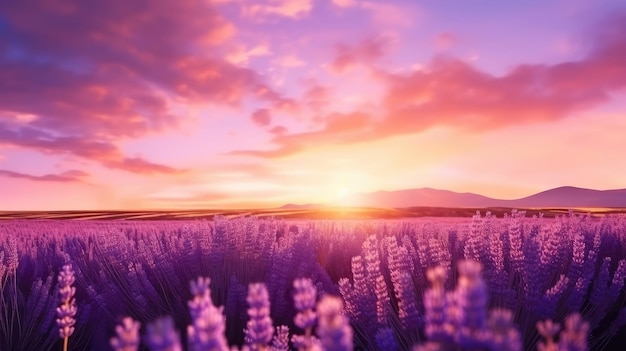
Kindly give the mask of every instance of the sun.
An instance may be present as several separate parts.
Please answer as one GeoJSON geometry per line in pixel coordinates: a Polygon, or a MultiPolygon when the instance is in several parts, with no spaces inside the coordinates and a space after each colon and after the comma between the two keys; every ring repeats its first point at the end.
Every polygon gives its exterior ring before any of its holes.
{"type": "Polygon", "coordinates": [[[343,186],[342,186],[337,189],[337,191],[336,196],[338,200],[342,200],[347,198],[346,197],[349,195],[349,191],[347,187],[343,186]]]}
{"type": "Polygon", "coordinates": [[[351,204],[351,195],[352,193],[350,189],[346,186],[341,186],[336,189],[334,204],[337,206],[343,207],[352,205],[351,204]]]}

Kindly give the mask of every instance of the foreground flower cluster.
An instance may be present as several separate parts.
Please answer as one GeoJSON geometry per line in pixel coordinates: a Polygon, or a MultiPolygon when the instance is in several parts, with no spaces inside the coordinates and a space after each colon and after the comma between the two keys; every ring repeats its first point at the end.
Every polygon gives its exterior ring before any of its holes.
{"type": "MultiPolygon", "coordinates": [[[[493,309],[487,319],[487,290],[480,274],[480,264],[474,261],[464,261],[459,264],[459,281],[455,292],[446,294],[440,283],[445,280],[443,267],[430,268],[428,275],[433,285],[425,294],[425,303],[426,332],[429,342],[413,347],[414,351],[467,349],[474,350],[518,351],[523,348],[519,332],[513,323],[510,310],[493,309]]],[[[247,299],[249,307],[245,343],[241,350],[252,351],[264,350],[279,351],[290,350],[289,339],[296,350],[311,351],[353,351],[353,331],[347,318],[343,313],[343,302],[339,297],[327,295],[316,304],[317,292],[310,279],[301,278],[294,281],[294,300],[297,311],[294,321],[299,328],[305,330],[305,335],[290,335],[288,326],[273,327],[270,315],[270,304],[266,286],[261,283],[250,284],[247,299]],[[315,326],[318,338],[310,334],[315,326]]],[[[225,319],[221,308],[215,307],[210,296],[209,279],[201,277],[189,284],[194,297],[188,303],[193,322],[188,327],[188,350],[199,351],[218,351],[239,350],[238,346],[228,347],[225,335],[225,319]]],[[[589,324],[581,319],[580,314],[572,314],[565,319],[566,328],[560,334],[559,342],[555,343],[554,338],[561,328],[550,320],[537,322],[537,329],[546,340],[538,343],[538,351],[586,351],[589,324]]],[[[147,325],[146,343],[152,351],[174,351],[183,350],[179,335],[175,328],[171,317],[163,317],[147,325]]],[[[109,341],[114,351],[137,351],[140,345],[139,322],[127,317],[116,328],[117,335],[109,341]]],[[[399,350],[391,328],[377,334],[378,347],[382,350],[399,350]]]]}
{"type": "Polygon", "coordinates": [[[552,219],[526,217],[516,210],[504,218],[477,215],[473,218],[406,221],[326,221],[292,222],[270,219],[216,217],[214,221],[148,221],[142,222],[0,221],[0,350],[286,350],[459,350],[603,350],[622,344],[626,317],[624,285],[626,277],[626,218],[618,217],[593,218],[573,215],[552,219]]]}
{"type": "MultiPolygon", "coordinates": [[[[307,318],[305,335],[291,335],[291,340],[298,350],[324,350],[353,351],[353,337],[351,328],[346,317],[342,315],[343,303],[339,297],[327,295],[317,302],[316,291],[310,279],[297,279],[294,284],[296,290],[304,286],[308,295],[303,297],[302,291],[296,291],[294,298],[300,309],[294,320],[299,326],[303,318],[307,318]],[[311,335],[311,329],[317,325],[317,338],[311,335]],[[302,299],[307,299],[305,307],[302,304],[302,299]]],[[[195,281],[191,281],[191,291],[195,296],[188,302],[193,324],[188,326],[188,350],[200,351],[211,350],[217,351],[240,350],[237,346],[229,348],[225,335],[225,319],[221,308],[215,307],[210,296],[209,279],[200,277],[195,281]]],[[[255,283],[249,285],[247,301],[249,306],[247,313],[249,318],[245,332],[245,345],[240,349],[250,351],[267,350],[278,351],[289,350],[290,335],[288,326],[274,327],[270,315],[270,303],[265,284],[255,283]]],[[[151,351],[174,351],[183,349],[178,331],[176,331],[171,317],[163,317],[147,325],[145,340],[151,351]]],[[[116,327],[116,336],[109,341],[114,351],[137,351],[140,344],[139,323],[127,316],[120,325],[116,327]]]]}

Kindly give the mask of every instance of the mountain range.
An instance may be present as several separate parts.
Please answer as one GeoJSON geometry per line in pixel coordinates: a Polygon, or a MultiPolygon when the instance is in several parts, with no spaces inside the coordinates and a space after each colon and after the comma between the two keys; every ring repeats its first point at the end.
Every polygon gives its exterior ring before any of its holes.
{"type": "Polygon", "coordinates": [[[568,186],[564,186],[537,193],[523,198],[507,200],[492,198],[472,193],[464,193],[428,188],[411,189],[392,191],[380,191],[369,193],[359,193],[348,196],[339,203],[297,205],[289,204],[281,208],[300,209],[308,209],[348,204],[352,206],[389,208],[426,207],[450,207],[459,208],[476,207],[541,208],[555,207],[562,208],[626,208],[626,189],[604,190],[597,190],[568,186]]]}

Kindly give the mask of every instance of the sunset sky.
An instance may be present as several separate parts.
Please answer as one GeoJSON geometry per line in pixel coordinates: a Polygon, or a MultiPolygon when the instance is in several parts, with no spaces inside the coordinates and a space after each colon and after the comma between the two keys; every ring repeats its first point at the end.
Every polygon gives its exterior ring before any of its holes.
{"type": "Polygon", "coordinates": [[[5,2],[0,8],[0,210],[117,209],[273,207],[289,203],[336,202],[351,193],[430,187],[509,199],[564,185],[601,189],[626,188],[626,2],[622,0],[477,0],[220,0],[134,1],[25,0],[5,2]]]}

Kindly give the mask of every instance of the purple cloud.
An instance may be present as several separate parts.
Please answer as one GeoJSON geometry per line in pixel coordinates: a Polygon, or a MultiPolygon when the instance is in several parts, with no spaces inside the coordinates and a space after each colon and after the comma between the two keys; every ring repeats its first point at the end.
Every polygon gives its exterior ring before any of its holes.
{"type": "Polygon", "coordinates": [[[68,171],[58,174],[49,174],[38,176],[7,170],[0,169],[0,176],[19,179],[25,179],[33,181],[54,182],[82,182],[84,178],[88,176],[88,174],[84,172],[77,170],[72,170],[68,171]]]}

